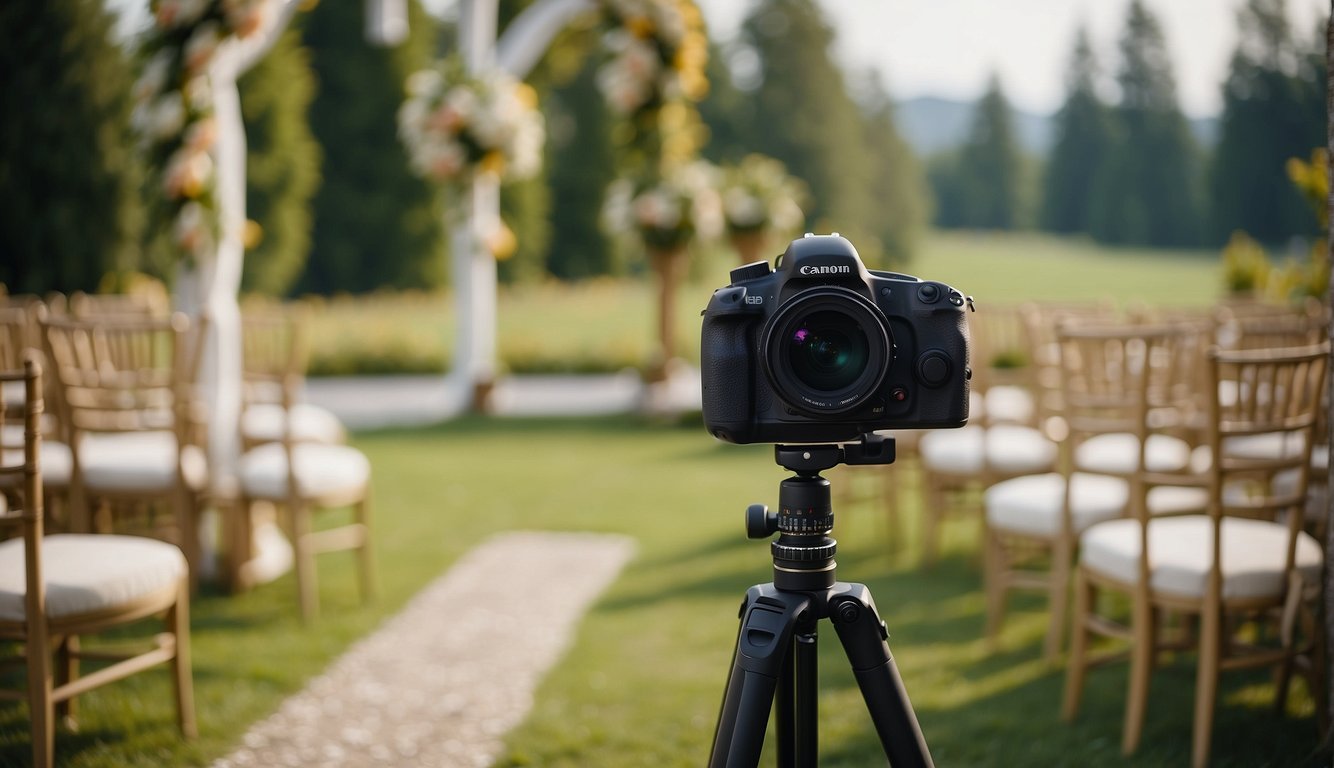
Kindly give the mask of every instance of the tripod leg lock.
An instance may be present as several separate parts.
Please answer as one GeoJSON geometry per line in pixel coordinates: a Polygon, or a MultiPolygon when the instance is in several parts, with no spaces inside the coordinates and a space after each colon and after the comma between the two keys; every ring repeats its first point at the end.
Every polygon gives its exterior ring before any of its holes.
{"type": "Polygon", "coordinates": [[[737,667],[769,676],[777,677],[788,654],[798,618],[809,610],[810,599],[801,595],[774,591],[760,587],[751,589],[743,606],[736,661],[737,667]]]}
{"type": "Polygon", "coordinates": [[[863,584],[845,584],[846,592],[831,599],[830,618],[845,648],[854,670],[863,670],[881,666],[891,658],[887,642],[889,635],[886,625],[880,618],[868,589],[863,584]]]}

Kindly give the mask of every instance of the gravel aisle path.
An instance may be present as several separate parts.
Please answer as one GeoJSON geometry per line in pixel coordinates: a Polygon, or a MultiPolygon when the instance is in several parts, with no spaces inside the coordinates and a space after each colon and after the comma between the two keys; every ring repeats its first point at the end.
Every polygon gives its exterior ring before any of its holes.
{"type": "Polygon", "coordinates": [[[634,544],[629,538],[608,535],[518,532],[499,535],[466,554],[450,571],[422,591],[375,633],[360,641],[303,691],[286,701],[274,715],[250,728],[237,751],[214,764],[214,768],[309,766],[399,766],[455,768],[488,766],[500,753],[505,733],[526,717],[536,685],[564,651],[584,612],[633,556],[634,544]]]}

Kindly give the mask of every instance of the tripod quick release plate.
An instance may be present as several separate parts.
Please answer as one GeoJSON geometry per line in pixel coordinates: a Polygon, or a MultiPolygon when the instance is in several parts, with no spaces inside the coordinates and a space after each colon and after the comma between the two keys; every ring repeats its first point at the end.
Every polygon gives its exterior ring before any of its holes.
{"type": "Polygon", "coordinates": [[[894,438],[872,433],[863,434],[859,443],[814,445],[775,445],[775,460],[777,464],[791,471],[801,474],[814,474],[841,464],[854,465],[887,465],[894,462],[896,455],[894,438]]]}

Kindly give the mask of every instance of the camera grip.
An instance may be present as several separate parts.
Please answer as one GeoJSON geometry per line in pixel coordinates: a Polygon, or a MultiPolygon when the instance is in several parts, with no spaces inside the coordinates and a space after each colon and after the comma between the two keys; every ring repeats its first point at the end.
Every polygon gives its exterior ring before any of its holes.
{"type": "Polygon", "coordinates": [[[706,428],[718,438],[741,443],[754,426],[752,355],[754,320],[748,316],[705,317],[701,339],[701,369],[703,412],[706,428]]]}

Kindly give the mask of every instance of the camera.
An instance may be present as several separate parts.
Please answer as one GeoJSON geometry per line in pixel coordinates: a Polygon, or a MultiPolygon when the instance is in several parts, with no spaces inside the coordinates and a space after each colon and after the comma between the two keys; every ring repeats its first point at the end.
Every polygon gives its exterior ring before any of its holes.
{"type": "Polygon", "coordinates": [[[702,315],[701,358],[703,415],[706,429],[717,438],[732,443],[831,443],[852,441],[878,429],[957,427],[967,424],[970,376],[966,316],[972,301],[950,286],[898,273],[866,269],[852,243],[836,234],[808,235],[792,241],[773,268],[763,260],[733,269],[730,285],[716,290],[702,315]]]}

